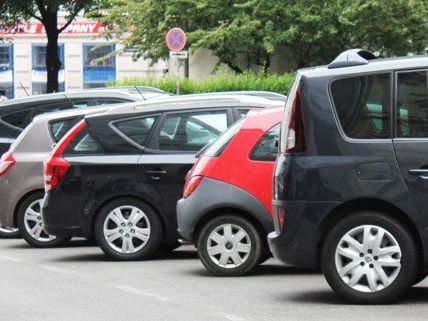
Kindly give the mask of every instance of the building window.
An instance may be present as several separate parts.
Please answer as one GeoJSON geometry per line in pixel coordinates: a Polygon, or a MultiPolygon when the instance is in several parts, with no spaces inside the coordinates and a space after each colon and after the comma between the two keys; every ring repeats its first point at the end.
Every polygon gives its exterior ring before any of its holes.
{"type": "Polygon", "coordinates": [[[14,92],[13,71],[13,44],[4,44],[0,43],[0,95],[4,95],[10,99],[14,97],[14,92]]]}
{"type": "MultiPolygon", "coordinates": [[[[46,45],[33,45],[32,52],[32,60],[33,70],[42,70],[46,71],[46,59],[47,49],[46,45]]],[[[63,70],[64,68],[64,44],[59,44],[58,48],[58,52],[59,58],[61,62],[61,68],[59,69],[63,70]]]]}
{"type": "MultiPolygon", "coordinates": [[[[46,57],[47,49],[46,45],[33,45],[32,48],[32,94],[45,94],[47,90],[47,78],[46,57]]],[[[65,91],[64,72],[64,44],[59,44],[58,48],[58,52],[61,63],[59,75],[59,91],[65,91]]]]}
{"type": "Polygon", "coordinates": [[[83,83],[83,87],[86,89],[100,87],[105,87],[110,82],[116,80],[116,60],[114,55],[115,49],[115,44],[85,44],[83,47],[83,83]]]}

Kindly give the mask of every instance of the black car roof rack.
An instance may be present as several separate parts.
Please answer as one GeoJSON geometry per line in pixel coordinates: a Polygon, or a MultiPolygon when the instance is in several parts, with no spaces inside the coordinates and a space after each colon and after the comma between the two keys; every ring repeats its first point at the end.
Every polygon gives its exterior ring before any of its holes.
{"type": "Polygon", "coordinates": [[[368,64],[368,61],[371,60],[376,59],[376,56],[371,52],[367,50],[361,49],[350,49],[343,52],[336,57],[328,66],[329,69],[345,67],[355,66],[368,64]]]}

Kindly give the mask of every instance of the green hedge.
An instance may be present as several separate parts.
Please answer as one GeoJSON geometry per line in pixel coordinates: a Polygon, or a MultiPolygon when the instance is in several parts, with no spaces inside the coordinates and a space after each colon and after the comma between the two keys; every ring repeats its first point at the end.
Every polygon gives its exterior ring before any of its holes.
{"type": "MultiPolygon", "coordinates": [[[[243,73],[245,74],[212,76],[202,79],[181,79],[180,86],[180,93],[185,94],[211,92],[225,91],[256,90],[270,91],[282,94],[288,93],[294,79],[294,73],[290,73],[282,75],[259,75],[251,73],[243,73]]],[[[109,84],[113,86],[133,86],[137,85],[144,86],[152,86],[174,94],[176,90],[176,79],[173,77],[164,77],[159,79],[151,78],[141,78],[135,77],[122,80],[109,84]]]]}

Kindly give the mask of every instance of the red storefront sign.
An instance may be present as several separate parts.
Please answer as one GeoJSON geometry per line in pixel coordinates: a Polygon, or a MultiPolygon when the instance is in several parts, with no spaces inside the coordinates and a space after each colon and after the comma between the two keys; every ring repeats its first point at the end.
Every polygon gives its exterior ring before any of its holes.
{"type": "MultiPolygon", "coordinates": [[[[20,24],[13,28],[9,28],[5,30],[0,30],[0,35],[41,35],[46,34],[45,28],[42,23],[28,23],[26,24],[20,24]]],[[[102,23],[82,22],[74,22],[67,27],[61,34],[101,34],[104,30],[104,26],[102,23]]],[[[66,24],[58,24],[58,29],[62,28],[66,24]]]]}

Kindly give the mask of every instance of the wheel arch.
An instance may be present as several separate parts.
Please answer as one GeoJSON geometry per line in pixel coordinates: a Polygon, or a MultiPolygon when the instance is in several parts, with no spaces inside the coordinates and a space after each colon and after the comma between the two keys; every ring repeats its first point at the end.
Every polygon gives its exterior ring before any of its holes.
{"type": "Polygon", "coordinates": [[[37,193],[43,193],[45,192],[44,189],[36,189],[31,191],[30,191],[23,195],[16,204],[16,205],[13,212],[13,223],[16,228],[17,226],[17,218],[19,210],[24,201],[29,197],[37,193]]]}
{"type": "Polygon", "coordinates": [[[162,223],[162,227],[165,232],[166,230],[166,222],[164,217],[158,209],[157,207],[152,204],[152,202],[148,201],[145,199],[132,194],[121,194],[123,195],[119,195],[111,196],[111,197],[104,200],[95,208],[93,210],[94,215],[92,215],[90,226],[90,230],[91,236],[94,236],[95,223],[98,216],[101,210],[109,203],[122,198],[128,198],[135,199],[135,200],[143,202],[153,210],[159,217],[162,223]]]}
{"type": "MultiPolygon", "coordinates": [[[[251,222],[262,236],[267,236],[269,232],[260,219],[253,213],[243,209],[237,207],[227,206],[221,206],[223,207],[218,207],[210,210],[203,215],[196,224],[193,233],[193,240],[195,240],[195,244],[201,230],[207,223],[213,219],[222,215],[229,214],[239,216],[251,222]]],[[[263,241],[267,244],[267,238],[263,237],[263,241]]]]}
{"type": "MultiPolygon", "coordinates": [[[[323,222],[318,229],[316,236],[316,243],[319,249],[321,249],[330,229],[340,221],[359,211],[373,211],[373,210],[381,212],[401,222],[414,236],[417,247],[418,253],[423,260],[420,260],[421,264],[425,261],[423,243],[421,236],[413,220],[401,209],[395,205],[384,200],[373,198],[361,198],[357,199],[354,199],[344,203],[335,208],[323,221],[323,222]]],[[[317,262],[320,263],[320,255],[318,255],[317,262]]],[[[321,254],[321,251],[317,252],[321,254]]]]}

